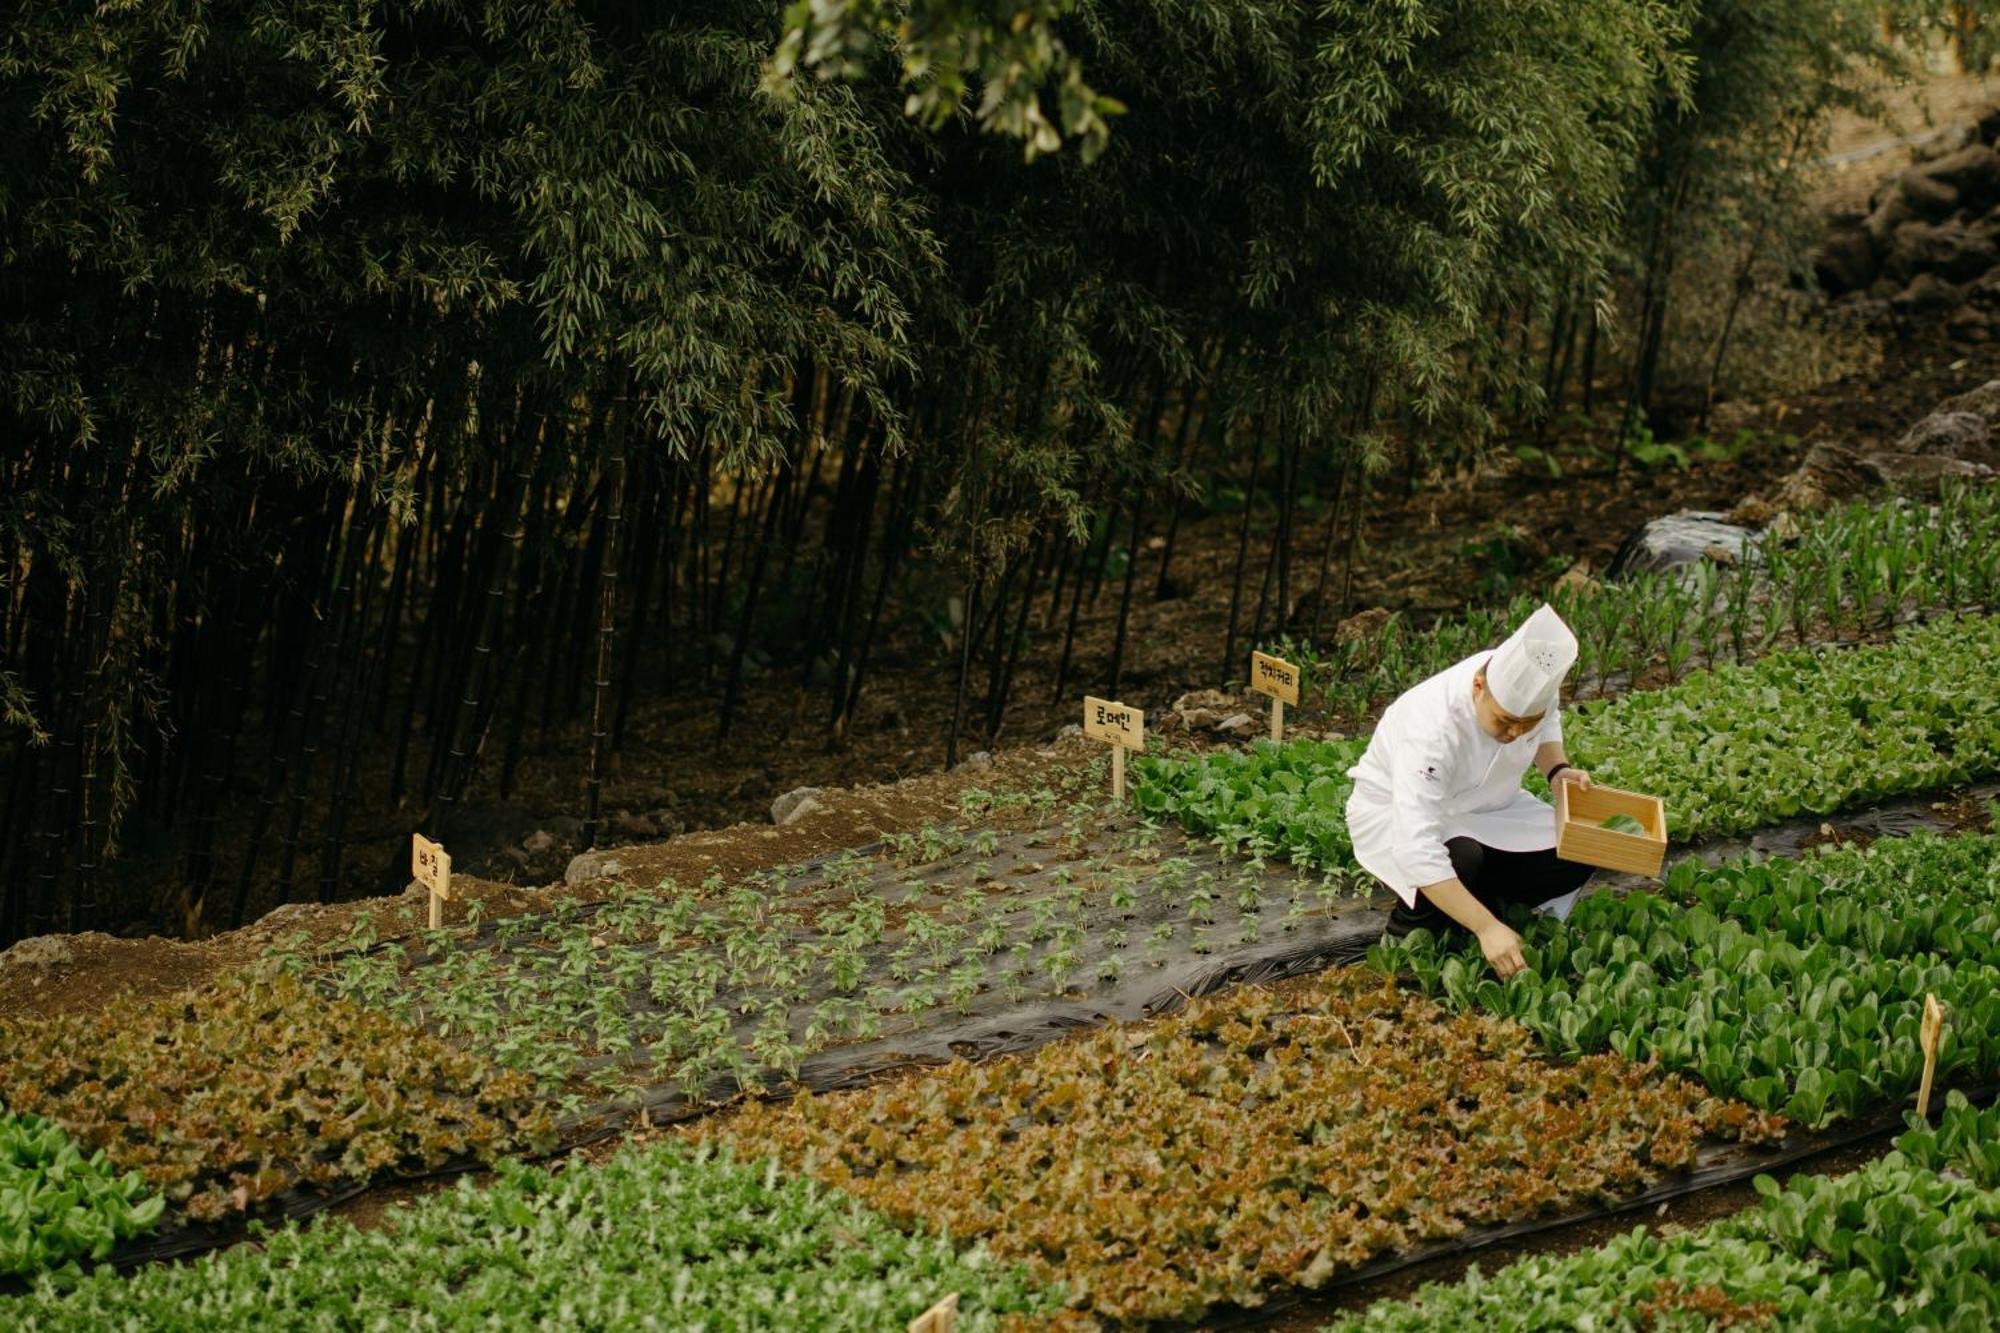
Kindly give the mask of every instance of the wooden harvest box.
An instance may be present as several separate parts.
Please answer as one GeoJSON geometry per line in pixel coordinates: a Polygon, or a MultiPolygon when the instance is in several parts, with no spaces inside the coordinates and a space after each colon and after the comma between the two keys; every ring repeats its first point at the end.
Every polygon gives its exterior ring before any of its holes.
{"type": "Polygon", "coordinates": [[[1568,782],[1556,782],[1553,791],[1558,830],[1557,852],[1561,858],[1610,870],[1657,877],[1663,863],[1666,845],[1666,822],[1663,801],[1653,796],[1598,785],[1583,791],[1568,782]],[[1631,815],[1647,831],[1645,836],[1600,828],[1603,821],[1617,814],[1631,815]]]}

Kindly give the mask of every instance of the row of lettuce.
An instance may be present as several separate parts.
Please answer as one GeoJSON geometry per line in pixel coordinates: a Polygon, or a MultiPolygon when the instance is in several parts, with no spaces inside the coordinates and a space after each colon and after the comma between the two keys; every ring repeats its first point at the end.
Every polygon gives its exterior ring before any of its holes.
{"type": "MultiPolygon", "coordinates": [[[[1665,802],[1670,837],[1689,839],[1743,832],[1796,816],[1815,815],[1971,782],[2000,772],[2000,691],[1992,687],[1992,664],[2000,659],[2000,616],[1949,618],[1905,629],[1888,642],[1842,650],[1797,649],[1691,676],[1677,685],[1570,708],[1562,716],[1567,749],[1600,783],[1657,795],[1665,802]]],[[[1367,746],[1365,738],[1332,742],[1303,740],[1188,756],[1141,756],[1135,766],[1135,800],[1143,814],[1177,820],[1193,833],[1250,851],[1335,869],[1353,866],[1343,810],[1352,784],[1346,774],[1367,746]]]]}
{"type": "MultiPolygon", "coordinates": [[[[601,1326],[644,1301],[710,1316],[709,1327],[848,1326],[810,1302],[876,1302],[877,1326],[914,1314],[947,1289],[978,1290],[973,1326],[1115,1325],[1248,1305],[1488,1226],[1576,1212],[1632,1195],[1691,1166],[1703,1141],[1757,1142],[1903,1102],[1917,1082],[1915,1023],[1926,990],[1947,1002],[1941,1085],[1981,1083],[2000,1057],[1995,905],[2000,899],[2000,835],[1918,836],[1780,862],[1682,870],[1658,893],[1587,904],[1571,920],[1528,929],[1529,974],[1509,987],[1488,984],[1466,956],[1417,935],[1359,967],[1203,999],[1162,1020],[1108,1027],[1030,1054],[709,1118],[612,1167],[508,1168],[493,1189],[455,1192],[394,1215],[377,1240],[335,1220],[180,1268],[145,1270],[132,1278],[47,1276],[3,1313],[15,1327],[75,1328],[195,1321],[245,1327],[267,1303],[367,1301],[442,1327],[508,1308],[537,1309],[550,1326],[601,1326]],[[570,1243],[668,1257],[621,1285],[622,1262],[580,1275],[570,1243]],[[717,1170],[758,1185],[712,1217],[694,1205],[717,1170]],[[853,1206],[836,1236],[883,1236],[881,1247],[828,1240],[808,1220],[853,1206]],[[753,1282],[730,1267],[762,1263],[753,1282]]],[[[1699,1327],[1742,1305],[1789,1327],[1892,1327],[1911,1310],[1990,1310],[1993,1126],[1954,1102],[1938,1129],[1904,1140],[1904,1155],[1840,1184],[1799,1180],[1749,1214],[1694,1237],[1633,1238],[1556,1276],[1489,1279],[1553,1293],[1521,1327],[1573,1327],[1560,1313],[1594,1308],[1606,1327],[1699,1327]],[[1936,1176],[1941,1161],[1984,1184],[1936,1176]],[[1813,1323],[1830,1310],[1861,1322],[1813,1323]],[[1633,1275],[1606,1286],[1607,1265],[1633,1275]]],[[[1452,1327],[1454,1303],[1496,1300],[1475,1283],[1367,1317],[1390,1327],[1452,1327]]]]}
{"type": "MultiPolygon", "coordinates": [[[[1747,664],[1779,647],[1873,636],[1904,620],[2000,606],[2000,488],[1947,480],[1934,503],[1860,501],[1812,516],[1804,525],[1775,526],[1755,535],[1727,562],[1627,574],[1615,582],[1565,580],[1547,598],[1579,633],[1578,692],[1595,699],[1628,689],[1636,679],[1675,683],[1691,670],[1747,664]]],[[[1304,666],[1314,701],[1341,719],[1363,718],[1410,684],[1498,641],[1543,599],[1523,592],[1506,604],[1480,607],[1417,628],[1398,613],[1372,629],[1320,648],[1286,641],[1272,650],[1304,666]]]]}

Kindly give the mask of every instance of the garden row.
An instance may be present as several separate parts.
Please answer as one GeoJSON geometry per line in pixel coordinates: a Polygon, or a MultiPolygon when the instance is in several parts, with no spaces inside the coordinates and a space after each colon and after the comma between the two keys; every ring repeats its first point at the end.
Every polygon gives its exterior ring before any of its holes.
{"type": "MultiPolygon", "coordinates": [[[[2000,616],[1950,617],[1902,630],[1889,642],[1844,649],[1790,649],[1748,664],[1699,672],[1673,686],[1571,707],[1562,715],[1566,746],[1576,761],[1603,783],[1657,795],[1665,801],[1670,835],[1684,839],[1741,832],[1804,813],[1819,814],[1967,782],[2000,771],[2000,692],[1992,687],[1992,664],[2000,659],[2000,616]]],[[[1366,747],[1366,739],[1326,742],[1302,740],[1188,757],[1142,756],[1136,764],[1135,802],[1143,814],[1175,818],[1199,837],[1312,866],[1335,868],[1353,865],[1343,811],[1352,784],[1345,774],[1366,747]]]]}
{"type": "Polygon", "coordinates": [[[1916,1088],[1923,1061],[1917,1040],[1926,994],[1935,995],[1951,1013],[1936,1063],[1940,1077],[1990,1081],[2000,1072],[2000,834],[1951,838],[1920,834],[1853,849],[1825,850],[1805,861],[1737,862],[1712,871],[1683,860],[1659,893],[1589,895],[1564,924],[1544,917],[1522,922],[1525,971],[1505,985],[1495,980],[1475,947],[1454,952],[1424,930],[1376,945],[1370,962],[1405,976],[1455,1009],[1473,1009],[1519,1020],[1561,1059],[1606,1050],[1696,1076],[1710,1088],[1815,1127],[1906,1096],[1916,1088]]]}
{"type": "Polygon", "coordinates": [[[1601,1247],[1569,1256],[1528,1258],[1488,1277],[1474,1270],[1460,1283],[1428,1285],[1410,1301],[1382,1303],[1331,1326],[1324,1333],[1443,1333],[1482,1326],[1521,1330],[1703,1330],[1737,1325],[1788,1331],[1985,1333],[2000,1321],[2000,1150],[2000,1112],[1976,1110],[1954,1093],[1936,1128],[1914,1128],[1897,1140],[1897,1151],[1842,1179],[1799,1175],[1784,1186],[1760,1177],[1760,1205],[1703,1229],[1657,1234],[1640,1228],[1601,1247]]]}
{"type": "Polygon", "coordinates": [[[259,1330],[277,1327],[438,1329],[495,1328],[592,1329],[643,1327],[731,1331],[796,1327],[862,1333],[898,1328],[950,1291],[962,1293],[958,1327],[980,1333],[1028,1324],[1021,1316],[1059,1311],[1060,1293],[1036,1288],[1020,1271],[932,1234],[897,1230],[849,1198],[761,1163],[740,1163],[706,1150],[658,1145],[620,1153],[604,1164],[573,1162],[557,1170],[503,1163],[491,1182],[471,1183],[386,1211],[380,1227],[364,1230],[336,1217],[275,1229],[254,1244],[212,1254],[188,1265],[154,1265],[132,1275],[44,1276],[24,1297],[0,1299],[0,1324],[24,1332],[121,1328],[259,1330]]]}
{"type": "MultiPolygon", "coordinates": [[[[1934,505],[1858,502],[1810,517],[1802,531],[1769,529],[1750,540],[1733,562],[1633,574],[1613,583],[1572,582],[1553,589],[1548,599],[1579,635],[1578,694],[1600,697],[1658,667],[1671,685],[1692,667],[1750,663],[1779,645],[1873,635],[1905,618],[2000,606],[2000,489],[1947,481],[1934,505]]],[[[1502,606],[1478,608],[1416,630],[1399,614],[1375,630],[1317,651],[1306,645],[1284,643],[1273,649],[1304,666],[1317,698],[1338,717],[1362,718],[1410,685],[1500,640],[1544,599],[1525,594],[1502,606]]]]}

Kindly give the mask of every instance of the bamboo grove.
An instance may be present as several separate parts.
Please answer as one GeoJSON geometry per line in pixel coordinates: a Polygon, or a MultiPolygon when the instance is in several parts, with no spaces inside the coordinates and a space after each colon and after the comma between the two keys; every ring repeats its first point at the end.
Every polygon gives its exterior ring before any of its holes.
{"type": "Polygon", "coordinates": [[[1119,685],[1131,602],[1164,589],[1193,477],[1233,477],[1272,520],[1258,574],[1244,517],[1226,662],[1247,639],[1330,627],[1370,489],[1397,465],[1409,480],[1474,456],[1495,425],[1644,395],[1663,302],[1662,211],[1740,197],[1844,95],[1834,72],[1715,106],[1701,63],[1723,48],[1838,70],[1875,40],[1874,10],[1797,0],[1770,26],[1738,6],[1689,0],[1464,0],[1402,4],[1084,0],[1062,17],[1067,50],[1124,106],[1095,157],[1040,155],[968,118],[933,127],[907,119],[895,69],[760,92],[781,27],[775,6],[732,0],[691,7],[529,0],[135,0],[115,5],[17,5],[0,36],[0,420],[0,937],[141,922],[191,932],[239,924],[278,903],[398,885],[401,850],[357,852],[351,830],[371,810],[447,839],[469,801],[513,792],[535,733],[589,719],[584,844],[600,833],[603,772],[649,693],[707,693],[723,739],[740,723],[750,659],[780,644],[833,738],[853,719],[899,607],[916,590],[957,599],[950,754],[1000,728],[1024,655],[1055,660],[1058,684],[1119,685]],[[1115,595],[1120,627],[1109,664],[1074,657],[1079,604],[1115,595]],[[1159,565],[1107,573],[1111,545],[1135,552],[1164,536],[1159,565]],[[1641,338],[1621,334],[1617,292],[1641,287],[1641,338]],[[1309,532],[1297,502],[1310,489],[1330,506],[1309,532]]]}

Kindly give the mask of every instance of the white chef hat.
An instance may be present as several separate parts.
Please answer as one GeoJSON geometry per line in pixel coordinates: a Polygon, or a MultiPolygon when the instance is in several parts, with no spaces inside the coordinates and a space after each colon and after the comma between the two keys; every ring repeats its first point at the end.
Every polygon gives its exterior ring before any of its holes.
{"type": "Polygon", "coordinates": [[[1560,684],[1577,658],[1578,644],[1574,634],[1550,605],[1543,604],[1495,651],[1485,667],[1486,688],[1496,704],[1507,713],[1517,717],[1532,717],[1556,707],[1560,684]]]}

